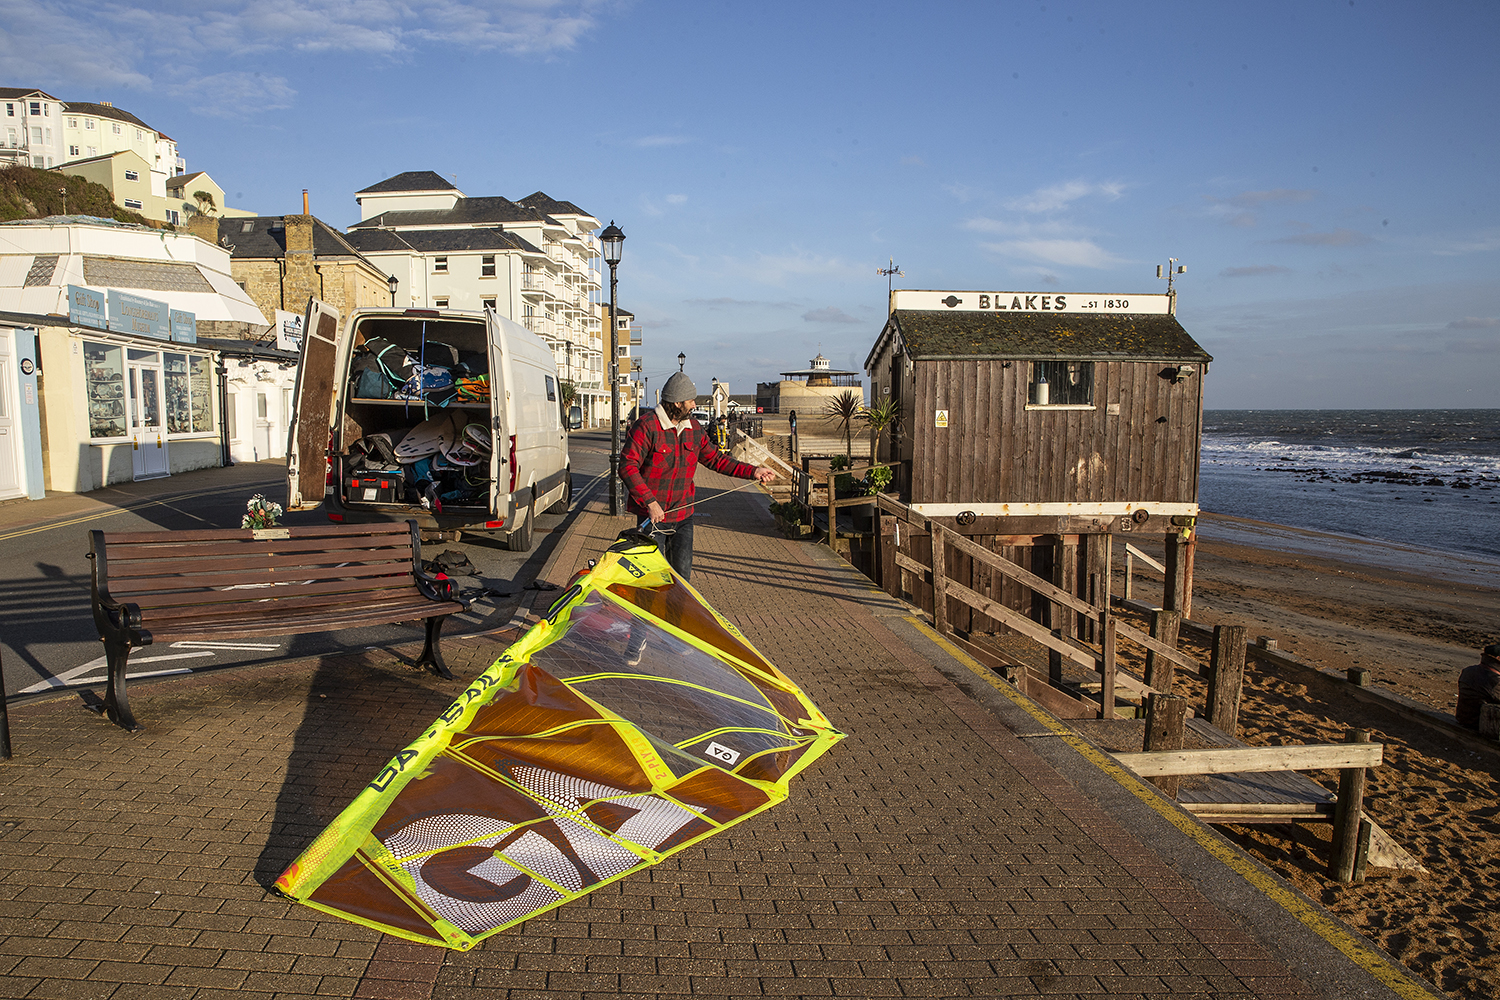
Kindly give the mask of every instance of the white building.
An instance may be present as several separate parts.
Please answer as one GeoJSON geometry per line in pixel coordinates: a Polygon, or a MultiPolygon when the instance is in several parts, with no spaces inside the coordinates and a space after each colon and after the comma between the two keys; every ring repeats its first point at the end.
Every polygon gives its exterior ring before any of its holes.
{"type": "Polygon", "coordinates": [[[351,245],[398,280],[396,303],[413,307],[477,310],[491,308],[542,336],[554,350],[561,377],[574,383],[588,425],[607,418],[609,392],[605,351],[597,294],[600,289],[598,219],[571,203],[554,199],[539,191],[515,201],[496,196],[471,198],[433,171],[413,171],[391,177],[356,193],[362,219],[346,234],[351,245]]]}
{"type": "MultiPolygon", "coordinates": [[[[10,315],[12,328],[34,330],[45,486],[53,491],[84,492],[110,484],[218,465],[223,459],[225,442],[216,349],[196,341],[199,335],[241,338],[266,332],[269,322],[230,275],[230,250],[195,236],[99,219],[58,217],[0,224],[0,313],[10,315]]],[[[17,339],[11,351],[26,347],[17,339]]]]}
{"type": "Polygon", "coordinates": [[[63,101],[43,91],[24,88],[0,88],[0,165],[21,164],[43,169],[55,168],[74,161],[91,160],[127,151],[140,155],[146,167],[142,196],[117,195],[117,201],[123,205],[125,197],[140,206],[125,206],[162,221],[170,221],[159,207],[152,213],[147,205],[165,206],[167,179],[186,170],[174,140],[109,102],[63,101]]]}
{"type": "Polygon", "coordinates": [[[0,160],[6,165],[18,164],[44,169],[50,168],[65,161],[64,110],[65,104],[57,98],[43,91],[24,88],[0,88],[0,119],[4,133],[0,135],[0,160]]]}

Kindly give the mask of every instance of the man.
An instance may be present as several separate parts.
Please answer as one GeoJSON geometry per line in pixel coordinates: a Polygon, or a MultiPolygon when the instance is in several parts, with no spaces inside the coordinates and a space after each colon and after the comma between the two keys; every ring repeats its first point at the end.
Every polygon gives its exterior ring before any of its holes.
{"type": "Polygon", "coordinates": [[[737,461],[719,451],[691,415],[696,402],[696,387],[684,373],[673,374],[661,392],[659,406],[643,413],[631,427],[620,457],[619,471],[628,491],[627,508],[636,516],[648,519],[664,531],[655,537],[666,560],[684,580],[690,579],[692,562],[694,476],[698,464],[733,477],[768,482],[777,476],[770,467],[758,467],[737,461]]]}
{"type": "Polygon", "coordinates": [[[1478,731],[1482,706],[1489,704],[1500,704],[1500,641],[1482,648],[1480,663],[1465,668],[1460,674],[1458,680],[1458,695],[1455,716],[1458,725],[1470,730],[1478,731]]]}

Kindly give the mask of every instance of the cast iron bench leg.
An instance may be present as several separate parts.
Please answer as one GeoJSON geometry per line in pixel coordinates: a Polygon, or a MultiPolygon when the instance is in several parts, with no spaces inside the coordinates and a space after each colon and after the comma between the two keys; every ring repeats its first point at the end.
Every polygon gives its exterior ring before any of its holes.
{"type": "Polygon", "coordinates": [[[453,679],[453,676],[443,662],[440,650],[440,630],[447,615],[426,618],[426,640],[423,651],[416,663],[417,668],[425,665],[430,666],[437,675],[445,679],[453,679]]]}
{"type": "Polygon", "coordinates": [[[143,728],[135,719],[130,708],[126,690],[126,673],[130,649],[129,645],[105,642],[109,675],[104,715],[127,731],[134,732],[143,728]]]}

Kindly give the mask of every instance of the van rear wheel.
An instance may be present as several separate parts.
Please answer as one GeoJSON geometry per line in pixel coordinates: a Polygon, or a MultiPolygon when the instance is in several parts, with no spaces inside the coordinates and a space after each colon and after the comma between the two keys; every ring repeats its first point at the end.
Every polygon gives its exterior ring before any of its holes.
{"type": "Polygon", "coordinates": [[[533,543],[533,531],[535,516],[535,503],[525,508],[522,523],[506,535],[505,546],[508,551],[523,552],[530,551],[533,543]]]}
{"type": "Polygon", "coordinates": [[[571,500],[571,469],[565,470],[564,489],[559,499],[547,508],[546,512],[550,514],[566,514],[571,500]]]}

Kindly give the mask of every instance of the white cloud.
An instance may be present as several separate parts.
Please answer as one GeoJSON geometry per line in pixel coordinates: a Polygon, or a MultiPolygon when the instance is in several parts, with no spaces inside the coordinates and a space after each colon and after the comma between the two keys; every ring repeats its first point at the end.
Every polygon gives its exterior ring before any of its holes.
{"type": "Polygon", "coordinates": [[[691,139],[678,135],[652,135],[636,138],[632,144],[639,148],[651,148],[682,145],[689,143],[691,139]]]}
{"type": "Polygon", "coordinates": [[[258,73],[229,72],[202,78],[194,82],[193,87],[201,99],[196,103],[202,113],[219,117],[244,117],[259,111],[274,111],[290,107],[296,94],[284,78],[265,76],[258,73]]]}
{"type": "MultiPolygon", "coordinates": [[[[252,82],[251,71],[228,64],[233,59],[286,51],[354,53],[393,57],[428,47],[541,55],[573,48],[596,24],[594,13],[605,0],[222,0],[194,6],[135,3],[96,4],[82,0],[0,0],[0,61],[11,81],[61,90],[83,86],[152,89],[164,85],[204,91],[199,113],[230,115],[284,109],[296,93],[278,76],[252,82]],[[80,25],[108,44],[81,46],[75,41],[80,25]],[[161,57],[163,39],[174,39],[169,60],[161,57]],[[262,101],[253,100],[256,85],[265,88],[262,101]]],[[[82,98],[73,92],[57,94],[65,100],[82,98]]]]}
{"type": "Polygon", "coordinates": [[[1311,232],[1301,233],[1275,240],[1270,242],[1284,244],[1314,246],[1352,246],[1369,244],[1376,241],[1371,237],[1353,230],[1341,227],[1330,232],[1311,232]]]}
{"type": "Polygon", "coordinates": [[[983,244],[985,249],[1007,256],[1030,260],[1038,260],[1064,267],[1082,267],[1098,269],[1106,269],[1126,262],[1124,258],[1117,257],[1088,239],[1032,239],[983,244]]]}
{"type": "Polygon", "coordinates": [[[670,194],[666,196],[665,200],[668,204],[675,205],[679,205],[684,204],[688,200],[686,195],[680,194],[670,194]]]}
{"type": "Polygon", "coordinates": [[[1015,211],[1031,213],[1045,213],[1058,211],[1083,198],[1096,196],[1112,202],[1123,195],[1124,185],[1116,182],[1098,184],[1082,181],[1070,181],[1037,190],[1029,194],[1006,202],[1005,207],[1015,211]]]}
{"type": "Polygon", "coordinates": [[[1292,273],[1291,269],[1280,265],[1253,265],[1251,266],[1233,267],[1225,268],[1219,272],[1221,277],[1251,277],[1275,275],[1283,275],[1292,273]]]}
{"type": "Polygon", "coordinates": [[[1448,328],[1457,329],[1484,329],[1500,327],[1500,318],[1494,317],[1475,317],[1469,316],[1453,320],[1447,324],[1448,328]]]}
{"type": "Polygon", "coordinates": [[[860,323],[860,320],[846,313],[838,307],[829,306],[822,308],[808,311],[801,316],[806,322],[860,323]]]}

